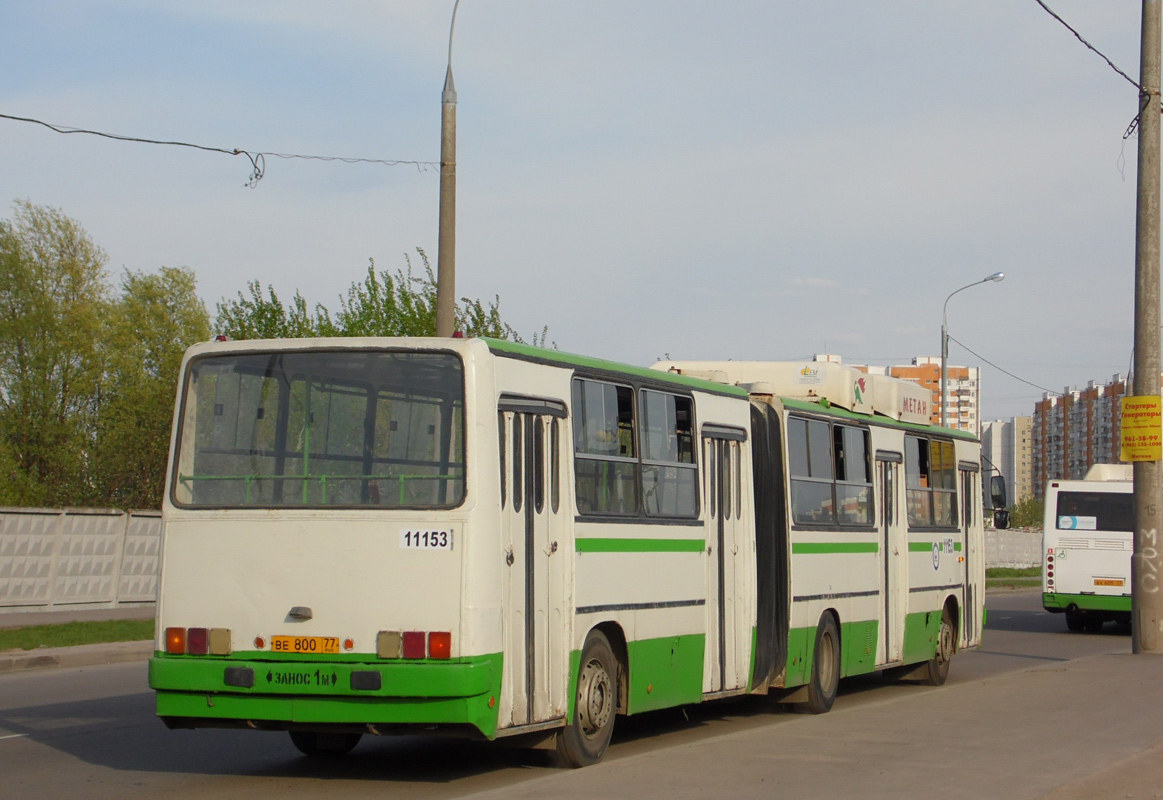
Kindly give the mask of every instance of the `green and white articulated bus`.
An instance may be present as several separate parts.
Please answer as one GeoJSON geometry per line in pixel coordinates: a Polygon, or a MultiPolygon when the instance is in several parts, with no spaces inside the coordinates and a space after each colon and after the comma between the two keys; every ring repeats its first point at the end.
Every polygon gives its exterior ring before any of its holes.
{"type": "Polygon", "coordinates": [[[191,347],[183,363],[166,494],[156,650],[149,672],[159,716],[172,728],[227,727],[288,731],[296,747],[311,756],[345,753],[365,734],[440,733],[554,746],[564,764],[596,763],[608,745],[616,716],[747,693],[771,693],[820,713],[832,707],[840,678],[880,670],[941,684],[955,650],[980,643],[984,581],[979,445],[971,436],[929,425],[929,392],[910,384],[834,365],[727,362],[634,367],[489,339],[354,339],[212,342],[191,347]]]}
{"type": "Polygon", "coordinates": [[[1051,480],[1045,492],[1043,536],[1043,607],[1053,613],[1064,613],[1068,630],[1099,632],[1106,621],[1130,622],[1132,610],[1131,567],[1135,518],[1133,499],[1133,472],[1131,464],[1096,464],[1089,469],[1083,480],[1051,480]]]}

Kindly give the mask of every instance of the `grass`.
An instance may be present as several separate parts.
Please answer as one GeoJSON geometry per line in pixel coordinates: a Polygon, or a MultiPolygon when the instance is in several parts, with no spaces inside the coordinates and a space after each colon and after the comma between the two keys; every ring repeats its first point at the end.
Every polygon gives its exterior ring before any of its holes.
{"type": "Polygon", "coordinates": [[[986,582],[987,588],[1019,588],[1040,587],[1042,571],[1040,567],[1031,568],[990,568],[986,570],[986,582]]]}
{"type": "Polygon", "coordinates": [[[154,619],[140,620],[121,620],[65,623],[0,629],[0,650],[32,650],[41,647],[54,648],[99,643],[148,640],[154,637],[154,619]]]}

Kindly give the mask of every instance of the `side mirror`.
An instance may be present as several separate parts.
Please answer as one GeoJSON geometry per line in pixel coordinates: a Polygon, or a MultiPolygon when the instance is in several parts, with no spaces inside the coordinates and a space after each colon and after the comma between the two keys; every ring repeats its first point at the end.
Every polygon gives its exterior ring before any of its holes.
{"type": "Polygon", "coordinates": [[[994,528],[1000,530],[1004,530],[1008,528],[1010,524],[1010,515],[1008,510],[1001,509],[994,512],[994,528]]]}
{"type": "Polygon", "coordinates": [[[991,478],[990,484],[991,500],[991,508],[996,509],[1004,509],[1008,506],[1006,485],[1003,476],[996,475],[991,478]]]}

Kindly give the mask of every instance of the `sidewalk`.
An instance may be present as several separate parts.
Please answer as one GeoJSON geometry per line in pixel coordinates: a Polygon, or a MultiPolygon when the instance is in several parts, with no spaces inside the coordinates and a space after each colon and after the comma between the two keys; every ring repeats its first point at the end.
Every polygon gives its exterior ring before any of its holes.
{"type": "MultiPolygon", "coordinates": [[[[0,651],[0,674],[19,671],[53,668],[86,666],[148,659],[153,653],[153,640],[146,641],[105,643],[59,648],[41,648],[29,651],[21,650],[0,651]]],[[[39,625],[85,621],[132,620],[151,619],[155,616],[155,605],[150,604],[138,606],[123,606],[115,608],[14,612],[0,612],[0,629],[39,625]]]]}
{"type": "Polygon", "coordinates": [[[841,700],[828,715],[786,717],[778,723],[670,747],[647,750],[580,770],[564,770],[471,797],[501,800],[621,797],[633,786],[638,797],[701,800],[729,795],[734,800],[782,798],[888,800],[923,797],[1037,800],[1140,800],[1163,797],[1163,701],[1157,689],[1163,674],[1163,656],[1116,654],[1065,661],[933,689],[911,684],[879,701],[851,706],[841,700]]]}

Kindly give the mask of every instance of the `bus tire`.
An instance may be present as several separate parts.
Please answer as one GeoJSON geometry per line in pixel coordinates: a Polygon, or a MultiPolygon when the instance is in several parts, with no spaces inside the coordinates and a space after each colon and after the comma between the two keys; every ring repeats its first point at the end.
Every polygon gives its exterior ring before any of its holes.
{"type": "Polygon", "coordinates": [[[362,735],[358,733],[323,733],[311,731],[290,731],[289,735],[294,746],[303,754],[315,758],[332,758],[346,755],[358,744],[362,735]]]}
{"type": "Polygon", "coordinates": [[[1094,615],[1083,618],[1085,630],[1090,633],[1097,633],[1103,630],[1105,620],[1101,616],[1094,615]]]}
{"type": "Polygon", "coordinates": [[[825,613],[819,623],[816,634],[811,679],[808,688],[808,698],[803,710],[813,714],[822,714],[828,712],[833,706],[838,690],[840,670],[840,649],[838,632],[834,618],[831,613],[825,613]]]}
{"type": "Polygon", "coordinates": [[[618,663],[606,636],[600,630],[593,630],[588,634],[582,651],[577,678],[576,702],[572,722],[557,733],[556,750],[559,764],[564,767],[578,768],[595,764],[601,759],[611,739],[617,707],[618,663]]]}
{"type": "Polygon", "coordinates": [[[1085,621],[1082,616],[1082,615],[1075,612],[1067,611],[1065,614],[1067,627],[1070,632],[1079,632],[1085,629],[1085,621]]]}
{"type": "Polygon", "coordinates": [[[934,656],[926,664],[923,674],[923,682],[931,686],[940,686],[945,683],[949,672],[952,657],[956,651],[956,636],[949,607],[947,605],[943,610],[934,656]]]}

